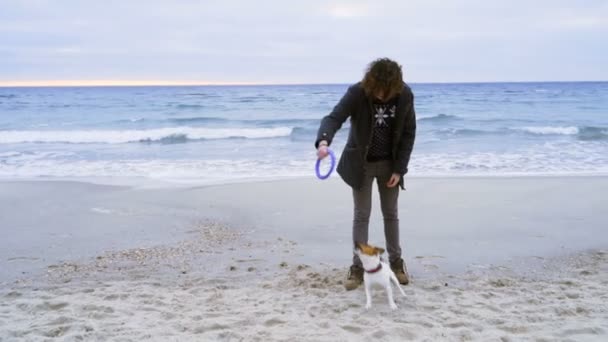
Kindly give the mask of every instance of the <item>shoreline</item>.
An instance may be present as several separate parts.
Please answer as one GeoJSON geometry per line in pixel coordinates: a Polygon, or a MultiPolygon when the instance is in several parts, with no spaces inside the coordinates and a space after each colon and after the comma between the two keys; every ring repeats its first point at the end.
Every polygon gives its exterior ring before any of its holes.
{"type": "MultiPolygon", "coordinates": [[[[308,176],[299,175],[276,177],[262,177],[229,179],[207,182],[191,179],[160,179],[145,177],[123,177],[119,176],[107,177],[0,177],[0,183],[26,183],[30,182],[67,183],[77,183],[97,185],[147,189],[181,188],[185,189],[244,184],[267,183],[291,181],[313,181],[317,182],[338,181],[342,182],[339,175],[334,171],[328,180],[322,181],[315,178],[313,172],[308,176]]],[[[440,174],[406,175],[406,182],[410,179],[479,179],[483,180],[504,179],[557,178],[608,178],[608,172],[577,172],[575,173],[538,173],[476,174],[440,174]]]]}
{"type": "MultiPolygon", "coordinates": [[[[350,257],[349,245],[352,208],[349,188],[335,177],[324,182],[302,178],[226,184],[171,187],[132,187],[69,181],[2,181],[0,193],[0,227],[7,238],[0,247],[0,280],[16,276],[18,271],[29,273],[52,263],[84,260],[109,251],[161,246],[180,242],[201,222],[219,223],[249,233],[253,239],[272,240],[276,237],[297,241],[304,250],[309,249],[308,261],[348,265],[350,257]]],[[[402,244],[406,260],[414,261],[420,256],[447,254],[435,260],[436,268],[462,272],[468,265],[479,264],[484,265],[509,262],[522,257],[552,257],[560,254],[608,246],[608,234],[600,228],[608,217],[602,210],[602,193],[608,190],[608,177],[410,177],[406,182],[407,190],[400,193],[402,244]],[[460,254],[457,260],[449,256],[460,254]]],[[[373,205],[370,221],[370,242],[383,245],[381,218],[377,205],[373,205]]],[[[378,195],[374,193],[374,204],[378,203],[378,195]]]]}

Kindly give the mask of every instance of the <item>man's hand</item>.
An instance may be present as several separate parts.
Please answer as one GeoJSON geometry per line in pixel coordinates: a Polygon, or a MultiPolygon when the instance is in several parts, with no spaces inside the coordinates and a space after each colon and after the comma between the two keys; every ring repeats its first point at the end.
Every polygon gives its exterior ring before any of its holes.
{"type": "Polygon", "coordinates": [[[317,150],[317,155],[318,159],[324,159],[329,154],[328,149],[328,145],[327,141],[323,140],[319,143],[317,150]]]}
{"type": "Polygon", "coordinates": [[[399,184],[401,177],[401,175],[397,173],[393,173],[390,178],[386,185],[390,188],[397,186],[399,184]]]}

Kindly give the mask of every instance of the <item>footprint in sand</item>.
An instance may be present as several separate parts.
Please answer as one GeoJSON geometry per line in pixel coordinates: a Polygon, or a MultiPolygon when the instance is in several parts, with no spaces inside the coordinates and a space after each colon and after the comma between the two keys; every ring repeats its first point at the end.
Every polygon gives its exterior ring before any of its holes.
{"type": "Polygon", "coordinates": [[[5,295],[5,299],[6,298],[12,299],[21,297],[23,295],[19,292],[15,291],[12,291],[5,295]]]}
{"type": "Polygon", "coordinates": [[[194,329],[194,333],[197,334],[201,334],[207,332],[216,330],[220,330],[229,329],[229,327],[228,326],[216,323],[213,324],[205,327],[206,326],[200,326],[194,329]]]}
{"type": "Polygon", "coordinates": [[[64,325],[70,324],[76,321],[75,320],[75,319],[69,317],[63,316],[61,316],[51,321],[47,324],[45,324],[51,326],[64,325]]]}
{"type": "Polygon", "coordinates": [[[9,258],[6,260],[10,262],[15,261],[37,261],[41,259],[34,257],[11,257],[13,258],[9,258]]]}
{"type": "Polygon", "coordinates": [[[329,329],[330,327],[330,326],[329,322],[325,321],[323,321],[318,324],[317,323],[318,327],[325,329],[329,329]]]}
{"type": "Polygon", "coordinates": [[[573,329],[566,330],[562,333],[566,336],[581,335],[601,335],[605,333],[605,330],[601,328],[597,327],[585,327],[587,328],[573,329]]]}
{"type": "Polygon", "coordinates": [[[50,330],[43,333],[44,336],[52,338],[60,337],[64,335],[65,335],[66,332],[70,330],[70,327],[68,326],[61,326],[50,330]]]}
{"type": "Polygon", "coordinates": [[[494,287],[500,287],[498,288],[505,287],[513,286],[514,282],[512,280],[508,279],[494,279],[496,280],[491,280],[490,279],[489,284],[494,287]]]}
{"type": "Polygon", "coordinates": [[[375,338],[379,338],[377,339],[384,338],[387,334],[386,332],[381,330],[378,330],[376,331],[371,335],[375,338]]]}
{"type": "Polygon", "coordinates": [[[342,326],[341,328],[347,331],[352,333],[356,333],[357,334],[362,332],[362,329],[360,327],[348,325],[344,325],[346,326],[342,326]]]}
{"type": "Polygon", "coordinates": [[[443,256],[435,255],[432,255],[428,256],[417,256],[414,258],[419,259],[445,259],[445,257],[443,256]]]}
{"type": "Polygon", "coordinates": [[[42,310],[54,311],[63,309],[69,305],[69,303],[64,302],[54,303],[44,302],[44,303],[37,305],[36,308],[42,310]]]}
{"type": "Polygon", "coordinates": [[[104,300],[109,301],[114,301],[120,299],[125,299],[129,296],[125,295],[112,294],[110,295],[106,296],[102,299],[104,300]]]}
{"type": "MultiPolygon", "coordinates": [[[[412,321],[408,323],[411,323],[417,325],[419,325],[427,329],[430,329],[434,327],[434,324],[430,322],[426,321],[412,321]]],[[[402,321],[403,323],[407,323],[406,321],[402,321]]]]}
{"type": "Polygon", "coordinates": [[[114,309],[112,307],[106,306],[99,306],[91,304],[90,304],[82,306],[82,310],[89,312],[104,313],[109,314],[114,313],[114,309]]]}
{"type": "Polygon", "coordinates": [[[434,285],[423,286],[423,289],[431,291],[438,291],[442,289],[442,286],[436,284],[434,285]]]}
{"type": "Polygon", "coordinates": [[[466,327],[467,325],[467,323],[460,321],[456,322],[453,322],[445,324],[445,326],[451,328],[455,329],[457,328],[466,327]]]}
{"type": "Polygon", "coordinates": [[[268,320],[264,323],[265,326],[270,327],[286,323],[286,322],[277,318],[273,318],[268,320]]]}
{"type": "Polygon", "coordinates": [[[525,334],[529,332],[529,328],[525,326],[511,325],[507,326],[503,326],[497,328],[499,329],[513,334],[525,334]]]}

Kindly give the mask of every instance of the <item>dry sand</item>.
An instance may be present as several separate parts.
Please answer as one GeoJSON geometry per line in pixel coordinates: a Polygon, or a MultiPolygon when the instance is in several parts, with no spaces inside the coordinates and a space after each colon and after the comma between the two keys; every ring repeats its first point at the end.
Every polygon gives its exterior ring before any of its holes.
{"type": "MultiPolygon", "coordinates": [[[[211,244],[206,240],[189,240],[177,246],[130,250],[101,256],[89,264],[62,264],[49,267],[48,282],[33,284],[24,281],[0,290],[0,337],[3,341],[55,339],[65,341],[258,341],[360,341],[378,338],[389,341],[417,340],[436,341],[496,340],[501,341],[603,341],[608,335],[608,254],[604,251],[594,251],[545,261],[535,274],[521,275],[506,266],[414,281],[405,288],[407,298],[397,296],[398,310],[391,311],[381,290],[374,292],[373,309],[364,310],[364,293],[362,289],[347,292],[342,288],[343,269],[325,265],[290,264],[279,258],[271,261],[242,256],[238,248],[254,252],[258,249],[273,248],[286,252],[294,249],[296,243],[284,240],[255,244],[244,241],[234,242],[237,235],[224,229],[227,238],[211,244]],[[223,247],[220,258],[212,251],[223,247]]],[[[201,238],[209,230],[202,228],[201,238]]]]}

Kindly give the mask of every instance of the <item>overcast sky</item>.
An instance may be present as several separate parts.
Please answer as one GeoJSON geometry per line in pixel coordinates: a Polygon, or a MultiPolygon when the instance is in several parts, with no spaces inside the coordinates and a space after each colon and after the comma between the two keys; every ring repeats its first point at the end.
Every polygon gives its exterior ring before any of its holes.
{"type": "Polygon", "coordinates": [[[503,1],[481,0],[397,0],[391,1],[243,0],[239,1],[145,0],[0,0],[0,83],[39,81],[83,81],[100,80],[165,82],[276,83],[348,83],[360,79],[367,63],[377,57],[391,57],[403,65],[407,82],[594,80],[608,80],[608,0],[517,0],[503,1]]]}

